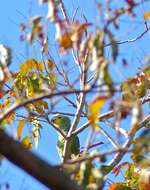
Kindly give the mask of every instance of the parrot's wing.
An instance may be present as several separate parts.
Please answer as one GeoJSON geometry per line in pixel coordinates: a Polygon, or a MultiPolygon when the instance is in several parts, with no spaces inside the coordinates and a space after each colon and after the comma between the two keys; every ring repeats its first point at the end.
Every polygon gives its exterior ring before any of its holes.
{"type": "Polygon", "coordinates": [[[57,146],[58,153],[61,159],[63,158],[63,153],[65,140],[61,135],[58,137],[57,146]]]}
{"type": "Polygon", "coordinates": [[[73,137],[71,144],[71,154],[78,155],[80,152],[80,144],[78,136],[74,136],[76,137],[73,137]]]}

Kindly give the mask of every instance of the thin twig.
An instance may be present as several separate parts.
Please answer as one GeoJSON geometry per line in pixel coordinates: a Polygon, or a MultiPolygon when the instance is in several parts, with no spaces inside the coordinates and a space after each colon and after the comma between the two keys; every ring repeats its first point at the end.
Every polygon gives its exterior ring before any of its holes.
{"type": "Polygon", "coordinates": [[[99,129],[100,133],[102,133],[112,145],[116,150],[120,147],[119,146],[115,141],[114,139],[113,141],[113,139],[104,129],[100,127],[99,129]]]}
{"type": "Polygon", "coordinates": [[[62,0],[59,0],[60,5],[61,9],[62,12],[65,19],[68,24],[69,24],[70,20],[69,22],[69,18],[65,9],[64,4],[62,0]]]}
{"type": "Polygon", "coordinates": [[[60,133],[63,137],[64,139],[68,139],[67,138],[63,131],[59,128],[54,125],[50,120],[48,116],[46,118],[48,123],[55,129],[59,132],[57,133],[60,133]]]}
{"type": "Polygon", "coordinates": [[[147,28],[147,26],[145,31],[135,38],[121,41],[117,41],[109,43],[104,45],[104,47],[112,46],[113,45],[117,45],[129,43],[132,43],[142,38],[150,29],[150,28],[147,28]]]}
{"type": "Polygon", "coordinates": [[[70,160],[67,161],[66,164],[74,164],[83,162],[88,160],[92,160],[98,158],[103,158],[103,157],[118,153],[125,152],[130,152],[133,150],[131,149],[120,148],[116,150],[113,150],[115,149],[101,153],[98,153],[90,154],[86,156],[82,157],[82,156],[78,158],[70,160]]]}

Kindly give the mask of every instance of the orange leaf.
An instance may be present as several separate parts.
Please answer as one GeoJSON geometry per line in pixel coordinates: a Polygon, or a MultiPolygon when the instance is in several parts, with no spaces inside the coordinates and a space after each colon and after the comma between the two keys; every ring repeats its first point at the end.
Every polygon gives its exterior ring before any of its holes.
{"type": "Polygon", "coordinates": [[[38,64],[36,66],[39,72],[40,70],[42,72],[44,68],[43,63],[44,62],[38,62],[38,64]]]}
{"type": "Polygon", "coordinates": [[[22,143],[25,147],[26,145],[26,148],[31,149],[32,148],[32,144],[30,138],[31,137],[25,136],[22,141],[22,143]]]}
{"type": "Polygon", "coordinates": [[[149,171],[145,169],[143,169],[140,173],[139,183],[143,189],[144,190],[149,190],[150,188],[150,171],[149,171]]]}
{"type": "Polygon", "coordinates": [[[25,122],[25,119],[21,119],[18,124],[17,133],[17,137],[20,138],[22,133],[23,126],[25,122]]]}
{"type": "Polygon", "coordinates": [[[120,185],[120,183],[115,183],[111,184],[108,188],[108,190],[117,190],[117,189],[120,185]]]}
{"type": "Polygon", "coordinates": [[[1,90],[0,93],[0,99],[6,94],[1,90]]]}
{"type": "Polygon", "coordinates": [[[71,33],[70,35],[70,33],[66,33],[64,34],[61,36],[60,36],[58,40],[60,44],[60,46],[62,49],[62,51],[68,49],[72,47],[71,33]]]}
{"type": "Polygon", "coordinates": [[[146,20],[150,19],[150,11],[146,11],[143,16],[144,19],[146,20]]]}
{"type": "Polygon", "coordinates": [[[8,107],[10,104],[10,99],[6,99],[6,101],[4,103],[4,107],[8,107]]]}
{"type": "Polygon", "coordinates": [[[93,102],[92,100],[92,102],[89,106],[89,119],[91,123],[92,124],[94,129],[97,128],[98,116],[99,113],[101,109],[105,102],[108,98],[107,96],[103,96],[101,97],[96,98],[93,102]]]}
{"type": "Polygon", "coordinates": [[[55,67],[55,65],[52,60],[48,59],[47,58],[46,63],[47,67],[51,70],[55,67]]]}

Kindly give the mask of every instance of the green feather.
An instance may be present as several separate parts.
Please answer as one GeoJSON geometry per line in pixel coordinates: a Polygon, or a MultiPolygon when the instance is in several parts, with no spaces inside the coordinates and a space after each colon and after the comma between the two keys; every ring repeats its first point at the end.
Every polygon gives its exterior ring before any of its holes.
{"type": "MultiPolygon", "coordinates": [[[[59,114],[58,114],[51,119],[51,120],[54,125],[62,130],[63,133],[67,135],[68,132],[71,126],[71,122],[70,118],[59,114]]],[[[69,146],[68,151],[68,158],[66,159],[70,159],[72,155],[78,155],[80,151],[80,144],[78,136],[73,136],[75,137],[72,137],[71,141],[68,146],[69,146]]],[[[58,134],[57,149],[59,154],[62,159],[63,157],[63,153],[65,140],[61,134],[59,132],[58,134]]]]}

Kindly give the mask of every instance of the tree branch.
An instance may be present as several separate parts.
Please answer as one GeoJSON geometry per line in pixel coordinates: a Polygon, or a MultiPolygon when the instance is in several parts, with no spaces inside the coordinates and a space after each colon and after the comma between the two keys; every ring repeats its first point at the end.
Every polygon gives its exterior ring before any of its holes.
{"type": "MultiPolygon", "coordinates": [[[[87,122],[84,124],[79,128],[72,132],[72,135],[77,135],[87,128],[88,127],[89,127],[91,123],[90,122],[89,120],[88,122],[87,122]]],[[[110,118],[114,116],[114,111],[112,110],[110,111],[108,111],[107,113],[101,114],[98,118],[100,122],[101,120],[110,118]]]]}
{"type": "MultiPolygon", "coordinates": [[[[128,138],[122,147],[123,147],[124,150],[127,150],[131,145],[133,141],[133,139],[136,133],[138,128],[139,122],[141,115],[141,110],[140,105],[141,107],[140,103],[136,103],[138,104],[134,106],[132,110],[132,116],[133,114],[131,124],[131,130],[130,128],[128,135],[129,133],[129,137],[128,138]]],[[[115,166],[120,162],[126,152],[124,151],[120,152],[118,152],[110,162],[108,165],[115,166]]]]}
{"type": "Polygon", "coordinates": [[[24,170],[32,176],[34,177],[49,188],[51,189],[58,190],[72,190],[70,189],[77,190],[81,190],[81,189],[75,182],[71,181],[69,177],[57,168],[49,164],[28,150],[21,144],[17,142],[10,137],[1,129],[0,130],[0,153],[3,155],[10,161],[19,167],[24,170]]]}

